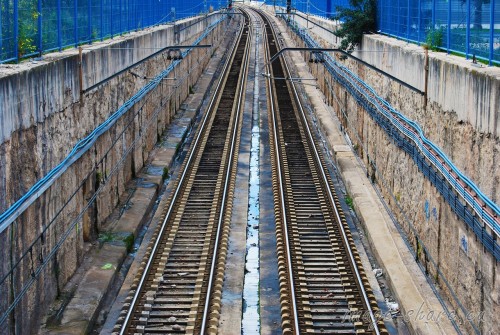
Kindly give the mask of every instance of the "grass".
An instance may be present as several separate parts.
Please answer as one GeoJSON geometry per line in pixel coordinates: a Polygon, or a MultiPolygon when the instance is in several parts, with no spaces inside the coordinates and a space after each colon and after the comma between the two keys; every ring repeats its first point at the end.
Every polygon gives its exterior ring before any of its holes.
{"type": "Polygon", "coordinates": [[[352,197],[348,194],[346,194],[345,199],[346,204],[353,210],[354,210],[354,205],[352,197]]]}
{"type": "Polygon", "coordinates": [[[106,231],[107,232],[103,232],[99,233],[98,238],[99,241],[103,243],[107,242],[111,242],[116,240],[116,237],[114,233],[106,231]]]}
{"type": "MultiPolygon", "coordinates": [[[[450,54],[456,56],[463,58],[466,58],[464,54],[458,52],[452,51],[450,51],[450,54]]],[[[489,66],[489,61],[484,59],[476,58],[477,63],[480,63],[489,66]]],[[[493,66],[499,67],[500,65],[498,64],[492,63],[492,67],[493,66]]],[[[473,58],[469,56],[469,59],[471,59],[473,58]]]]}
{"type": "Polygon", "coordinates": [[[135,239],[134,234],[128,233],[117,233],[106,231],[104,232],[99,233],[98,238],[99,242],[103,243],[112,242],[122,242],[125,246],[128,253],[132,250],[134,242],[135,239]]]}
{"type": "Polygon", "coordinates": [[[169,171],[168,167],[164,167],[163,170],[162,176],[162,180],[165,181],[168,177],[169,179],[169,171]]]}

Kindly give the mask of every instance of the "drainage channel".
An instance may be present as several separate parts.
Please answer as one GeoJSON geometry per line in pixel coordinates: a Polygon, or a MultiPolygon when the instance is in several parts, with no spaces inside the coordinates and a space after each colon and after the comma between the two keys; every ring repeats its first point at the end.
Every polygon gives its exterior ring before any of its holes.
{"type": "Polygon", "coordinates": [[[246,255],[245,264],[245,272],[243,292],[243,303],[242,334],[260,334],[259,295],[259,226],[260,206],[259,201],[260,179],[259,159],[260,149],[260,136],[258,99],[259,97],[259,53],[260,31],[259,26],[254,26],[255,32],[255,65],[254,88],[254,96],[252,116],[251,146],[250,153],[249,194],[248,201],[246,255]]]}

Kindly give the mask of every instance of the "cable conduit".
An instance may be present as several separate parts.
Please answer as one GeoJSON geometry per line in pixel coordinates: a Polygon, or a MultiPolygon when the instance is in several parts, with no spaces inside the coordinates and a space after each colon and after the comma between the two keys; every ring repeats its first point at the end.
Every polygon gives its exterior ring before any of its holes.
{"type": "MultiPolygon", "coordinates": [[[[325,54],[325,66],[332,76],[347,89],[365,108],[379,125],[386,131],[390,138],[397,141],[399,146],[409,153],[423,172],[423,165],[418,163],[418,159],[412,150],[413,146],[407,140],[401,139],[393,129],[403,134],[413,142],[423,159],[429,161],[463,200],[492,231],[496,236],[489,235],[481,226],[481,233],[476,226],[478,220],[468,219],[465,214],[460,215],[456,204],[452,204],[443,190],[437,187],[436,177],[432,178],[429,173],[423,173],[440,192],[453,209],[475,232],[489,251],[494,255],[496,259],[500,259],[500,247],[495,241],[500,233],[500,225],[498,219],[500,211],[499,206],[485,196],[473,182],[459,171],[443,152],[432,142],[426,138],[422,130],[418,124],[404,116],[393,108],[388,102],[383,99],[369,86],[348,69],[338,64],[329,54],[325,54]],[[472,195],[471,190],[485,204],[484,206],[472,195]],[[460,181],[464,183],[471,191],[461,185],[460,181]],[[490,208],[492,213],[486,210],[486,206],[490,208]],[[371,92],[374,97],[370,96],[367,91],[371,92]]],[[[289,25],[304,41],[308,47],[322,47],[303,30],[299,28],[297,23],[290,21],[289,25]]]]}
{"type": "MultiPolygon", "coordinates": [[[[127,101],[105,121],[96,128],[88,135],[77,143],[70,152],[65,159],[54,168],[44,177],[35,183],[28,191],[25,195],[24,195],[0,215],[0,234],[8,227],[37,199],[66,171],[69,166],[70,166],[92,147],[99,137],[115,124],[117,120],[145,96],[160,84],[163,79],[168,76],[181,61],[181,59],[173,62],[164,70],[141,89],[131,98],[127,101]]],[[[194,42],[194,46],[198,44],[226,17],[224,16],[208,26],[204,33],[194,42]]],[[[189,54],[192,49],[191,47],[182,53],[183,57],[189,54]]]]}

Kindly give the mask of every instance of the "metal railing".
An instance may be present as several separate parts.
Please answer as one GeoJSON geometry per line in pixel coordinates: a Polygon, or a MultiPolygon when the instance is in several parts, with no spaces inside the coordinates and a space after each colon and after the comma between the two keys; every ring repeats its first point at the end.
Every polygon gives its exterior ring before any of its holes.
{"type": "Polygon", "coordinates": [[[500,65],[500,0],[409,0],[405,1],[395,0],[378,0],[377,11],[378,28],[380,33],[420,44],[426,44],[435,49],[440,49],[448,52],[463,55],[468,59],[472,57],[486,61],[491,65],[500,65]]]}
{"type": "Polygon", "coordinates": [[[219,9],[225,5],[225,1],[209,0],[202,1],[194,0],[185,0],[181,2],[172,0],[0,0],[0,63],[11,62],[17,62],[24,58],[40,56],[44,53],[52,51],[60,51],[64,49],[99,41],[129,32],[193,16],[213,10],[219,9]]]}
{"type": "MultiPolygon", "coordinates": [[[[496,259],[500,261],[500,246],[499,242],[500,228],[500,207],[485,195],[481,191],[468,177],[463,174],[443,152],[440,148],[426,138],[419,125],[398,112],[387,102],[378,95],[371,87],[361,80],[352,72],[339,64],[329,55],[325,53],[325,67],[334,77],[348,89],[367,110],[378,124],[384,129],[390,138],[396,142],[398,146],[410,154],[426,177],[436,186],[436,179],[442,180],[460,199],[458,206],[455,200],[450,198],[442,187],[438,189],[454,211],[475,233],[484,246],[496,259]],[[427,166],[426,171],[423,165],[427,166]]],[[[291,26],[305,42],[308,47],[315,48],[321,47],[306,31],[293,22],[289,22],[291,26]]]]}

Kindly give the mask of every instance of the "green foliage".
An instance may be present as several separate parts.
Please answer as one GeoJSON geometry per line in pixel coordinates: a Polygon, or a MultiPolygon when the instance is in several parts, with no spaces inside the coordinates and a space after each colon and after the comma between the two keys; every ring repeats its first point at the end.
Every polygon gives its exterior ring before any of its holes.
{"type": "Polygon", "coordinates": [[[348,193],[347,195],[346,193],[345,200],[347,205],[353,210],[354,210],[354,205],[353,200],[348,193]]]}
{"type": "Polygon", "coordinates": [[[24,29],[20,29],[19,31],[18,50],[19,57],[23,57],[24,56],[32,53],[36,51],[38,49],[37,48],[34,43],[35,43],[33,38],[29,37],[24,29]]]}
{"type": "Polygon", "coordinates": [[[429,49],[434,51],[438,51],[442,44],[443,36],[445,31],[441,28],[437,29],[433,28],[431,28],[427,31],[426,40],[424,46],[425,47],[429,49]]]}
{"type": "Polygon", "coordinates": [[[127,234],[126,237],[122,239],[126,247],[127,251],[127,252],[131,252],[133,248],[135,239],[133,234],[127,234]]]}
{"type": "Polygon", "coordinates": [[[115,237],[114,233],[107,231],[99,233],[98,238],[98,240],[102,243],[115,241],[115,237]]]}
{"type": "Polygon", "coordinates": [[[350,8],[345,8],[337,5],[337,13],[339,13],[331,18],[334,20],[338,20],[342,22],[341,28],[336,31],[335,35],[342,38],[340,48],[348,52],[352,52],[356,46],[360,45],[364,33],[369,33],[375,31],[376,25],[376,0],[349,0],[350,8]]]}
{"type": "Polygon", "coordinates": [[[19,58],[37,51],[36,41],[34,39],[37,34],[37,21],[40,14],[36,9],[36,2],[32,2],[24,0],[19,2],[19,6],[18,37],[18,46],[17,44],[19,58]]]}
{"type": "Polygon", "coordinates": [[[98,238],[99,242],[104,243],[112,243],[116,244],[123,245],[126,247],[127,251],[128,252],[132,251],[134,244],[135,239],[134,234],[126,233],[117,233],[108,231],[104,231],[104,232],[99,233],[98,238]]]}
{"type": "Polygon", "coordinates": [[[98,189],[100,185],[101,185],[104,180],[104,178],[102,172],[98,171],[96,171],[96,184],[95,182],[96,186],[95,185],[96,189],[98,189]]]}
{"type": "Polygon", "coordinates": [[[416,255],[416,259],[417,261],[422,258],[423,248],[422,244],[417,240],[417,246],[416,255]]]}
{"type": "Polygon", "coordinates": [[[169,178],[169,171],[168,167],[164,167],[163,169],[162,178],[163,181],[169,178]]]}

